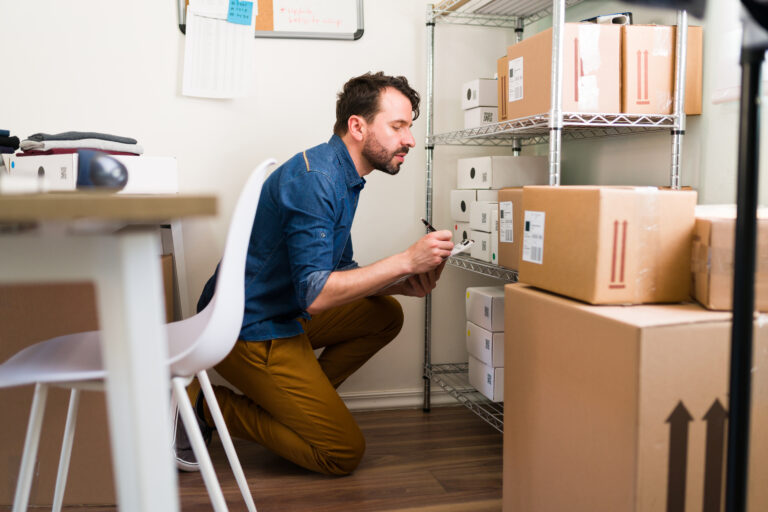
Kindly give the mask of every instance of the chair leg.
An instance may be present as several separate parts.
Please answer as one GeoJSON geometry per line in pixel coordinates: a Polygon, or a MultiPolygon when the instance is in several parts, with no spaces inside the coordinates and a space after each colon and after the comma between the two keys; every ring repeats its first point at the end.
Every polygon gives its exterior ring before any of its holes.
{"type": "Polygon", "coordinates": [[[41,431],[42,421],[46,403],[48,390],[48,385],[41,383],[37,383],[35,387],[34,395],[30,413],[30,417],[27,429],[24,448],[14,499],[13,512],[21,512],[27,509],[30,495],[34,466],[36,461],[41,431]]]}
{"type": "Polygon", "coordinates": [[[233,472],[249,512],[257,512],[249,487],[234,447],[212,387],[206,371],[204,370],[197,373],[197,377],[215,424],[218,433],[223,445],[233,472]]]}
{"type": "Polygon", "coordinates": [[[67,480],[70,463],[80,396],[80,390],[72,388],[70,394],[70,398],[59,464],[52,508],[52,512],[60,512],[62,507],[64,494],[67,480]]]}
{"type": "Polygon", "coordinates": [[[179,408],[179,412],[195,455],[200,466],[200,470],[215,512],[227,512],[227,508],[225,500],[204,441],[193,409],[186,392],[185,378],[176,377],[171,380],[174,394],[179,408]]]}

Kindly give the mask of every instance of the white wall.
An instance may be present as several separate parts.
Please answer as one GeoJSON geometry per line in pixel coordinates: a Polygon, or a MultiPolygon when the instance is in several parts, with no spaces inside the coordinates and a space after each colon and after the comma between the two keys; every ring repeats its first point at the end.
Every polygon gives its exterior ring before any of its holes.
{"type": "MultiPolygon", "coordinates": [[[[170,155],[178,157],[182,192],[213,192],[220,197],[219,217],[187,221],[184,227],[190,300],[193,304],[220,255],[225,229],[238,191],[252,167],[268,156],[280,161],[331,136],[336,92],[349,77],[374,69],[404,75],[426,96],[426,49],[425,2],[409,0],[365,0],[365,35],[357,42],[338,41],[255,39],[257,74],[247,98],[229,100],[183,98],[179,93],[185,37],[177,29],[176,0],[119,2],[112,0],[30,1],[0,0],[0,45],[5,56],[0,87],[0,126],[22,137],[39,131],[92,130],[136,137],[149,155],[170,155]]],[[[397,177],[372,174],[363,193],[353,230],[357,259],[364,264],[405,248],[424,232],[418,218],[424,214],[425,122],[423,115],[413,126],[417,144],[397,177]]],[[[713,106],[706,102],[721,47],[714,27],[733,22],[736,0],[711,2],[705,35],[705,116],[689,119],[684,158],[683,182],[699,188],[701,202],[732,201],[735,193],[735,141],[737,110],[735,103],[713,106]]],[[[473,78],[494,76],[497,59],[514,40],[513,31],[442,25],[436,28],[435,132],[461,129],[463,121],[459,98],[460,84],[473,78]]],[[[563,183],[602,183],[665,184],[668,176],[669,138],[665,133],[564,144],[563,183]]],[[[405,298],[406,323],[399,337],[341,387],[349,399],[391,394],[397,403],[419,403],[423,355],[424,309],[422,300],[405,298]]],[[[463,288],[493,282],[449,267],[434,297],[433,362],[463,361],[463,288]]],[[[450,226],[446,192],[455,187],[455,159],[489,152],[479,148],[439,147],[435,152],[435,226],[450,226]]],[[[603,12],[635,10],[637,22],[674,22],[671,14],[606,2],[586,2],[568,11],[568,21],[603,12]]],[[[527,35],[543,28],[540,24],[528,28],[527,35]]],[[[525,152],[546,152],[546,147],[534,147],[525,152]]],[[[509,149],[492,149],[492,153],[505,154],[509,149]]]]}

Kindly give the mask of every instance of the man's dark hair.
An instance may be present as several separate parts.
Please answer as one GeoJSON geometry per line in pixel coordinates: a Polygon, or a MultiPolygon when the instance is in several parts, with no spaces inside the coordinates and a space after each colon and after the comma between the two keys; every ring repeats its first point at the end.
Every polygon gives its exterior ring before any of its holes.
{"type": "Polygon", "coordinates": [[[402,76],[389,76],[381,72],[374,73],[370,72],[349,80],[338,95],[336,106],[336,121],[334,127],[334,133],[339,136],[346,135],[348,128],[348,120],[353,114],[363,117],[367,122],[371,122],[380,109],[379,101],[380,95],[386,88],[391,87],[399,91],[410,100],[414,121],[419,115],[419,107],[420,97],[418,93],[410,87],[406,78],[402,76]]]}

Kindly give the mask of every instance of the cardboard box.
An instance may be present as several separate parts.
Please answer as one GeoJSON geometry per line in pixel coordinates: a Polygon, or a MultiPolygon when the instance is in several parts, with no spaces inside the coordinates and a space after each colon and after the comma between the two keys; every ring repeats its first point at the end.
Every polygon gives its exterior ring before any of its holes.
{"type": "Polygon", "coordinates": [[[523,192],[524,226],[519,273],[519,281],[594,304],[632,304],[662,302],[680,302],[688,299],[690,288],[690,251],[694,225],[695,191],[664,191],[653,187],[610,187],[563,186],[559,187],[526,187],[523,192]]]}
{"type": "Polygon", "coordinates": [[[468,376],[470,385],[493,402],[502,402],[504,399],[504,367],[494,368],[486,365],[474,357],[468,356],[468,376]]]}
{"type": "Polygon", "coordinates": [[[508,90],[509,70],[508,59],[506,55],[505,55],[497,60],[497,95],[498,101],[497,105],[498,121],[504,121],[509,119],[507,110],[508,106],[508,90]]]}
{"type": "MultiPolygon", "coordinates": [[[[676,27],[656,25],[622,25],[622,112],[642,114],[650,113],[661,114],[673,114],[675,74],[676,40],[676,27]]],[[[686,65],[685,114],[701,114],[702,104],[702,68],[703,34],[702,27],[689,26],[686,65]]]]}
{"type": "Polygon", "coordinates": [[[470,238],[471,233],[468,222],[455,222],[453,226],[453,236],[452,240],[456,243],[470,238]]]}
{"type": "MultiPolygon", "coordinates": [[[[178,193],[178,170],[176,158],[170,157],[115,155],[109,155],[126,165],[128,173],[128,181],[123,189],[117,193],[140,194],[147,194],[178,193]]],[[[71,154],[61,154],[26,156],[15,155],[10,158],[10,175],[25,176],[42,176],[48,191],[56,191],[75,190],[77,182],[78,156],[75,152],[71,154]]]]}
{"type": "Polygon", "coordinates": [[[498,222],[496,219],[498,212],[498,203],[486,201],[473,201],[470,205],[470,229],[492,233],[494,232],[494,226],[498,231],[498,222]]]}
{"type": "MultiPolygon", "coordinates": [[[[66,284],[0,285],[0,361],[4,361],[27,346],[60,335],[99,329],[94,289],[91,283],[66,284]]],[[[112,505],[116,504],[105,396],[102,392],[85,391],[81,396],[64,504],[83,505],[112,505]]],[[[0,389],[0,401],[3,405],[4,417],[0,447],[0,506],[12,505],[20,465],[34,386],[0,389]]],[[[49,391],[44,418],[36,468],[30,498],[30,506],[51,506],[69,398],[69,390],[53,387],[49,391]]],[[[164,255],[162,261],[167,318],[173,318],[172,255],[164,255]]]]}
{"type": "Polygon", "coordinates": [[[459,159],[457,161],[457,189],[497,189],[508,187],[542,184],[548,184],[548,158],[544,156],[524,156],[489,156],[459,159]]]}
{"type": "Polygon", "coordinates": [[[492,286],[488,287],[468,287],[466,290],[466,319],[476,325],[489,331],[496,332],[504,331],[504,288],[501,286],[492,286]]]}
{"type": "Polygon", "coordinates": [[[492,332],[482,328],[473,323],[468,321],[466,327],[467,330],[466,339],[467,350],[469,354],[488,366],[495,368],[504,367],[504,332],[492,332]]]}
{"type": "MultiPolygon", "coordinates": [[[[691,274],[691,294],[700,303],[709,309],[718,310],[731,310],[732,306],[736,212],[735,205],[701,205],[696,207],[696,218],[692,249],[691,274]]],[[[768,311],[768,209],[759,209],[757,224],[757,262],[754,282],[755,290],[755,309],[763,312],[768,311]]]]}
{"type": "Polygon", "coordinates": [[[523,188],[507,188],[499,191],[499,212],[498,247],[498,265],[518,271],[521,254],[523,225],[523,188]]]}
{"type": "Polygon", "coordinates": [[[493,237],[492,233],[474,230],[470,230],[470,239],[474,241],[474,245],[471,247],[470,252],[471,257],[487,262],[491,262],[491,240],[493,237]]]}
{"type": "Polygon", "coordinates": [[[464,111],[464,128],[469,129],[479,127],[484,125],[497,123],[498,109],[496,106],[489,107],[485,106],[483,107],[478,107],[470,109],[464,111]]]}
{"type": "Polygon", "coordinates": [[[470,218],[470,204],[476,200],[476,190],[463,189],[461,190],[451,190],[450,195],[450,207],[451,217],[453,221],[469,222],[470,218]]]}
{"type": "MultiPolygon", "coordinates": [[[[587,23],[566,23],[563,32],[562,112],[589,112],[616,113],[620,111],[620,68],[621,32],[619,26],[587,23]]],[[[507,51],[508,65],[508,98],[507,117],[512,119],[550,112],[551,106],[551,96],[552,29],[550,28],[509,47],[507,51]]]]}
{"type": "MultiPolygon", "coordinates": [[[[679,305],[591,306],[518,284],[506,285],[506,313],[508,323],[516,327],[505,332],[503,512],[559,511],[580,512],[657,512],[661,510],[722,510],[726,444],[731,314],[708,311],[693,303],[679,305]]],[[[749,512],[768,511],[768,397],[768,325],[756,321],[748,500],[749,512]]]]}
{"type": "Polygon", "coordinates": [[[462,108],[466,110],[478,107],[497,107],[497,88],[496,79],[478,78],[462,84],[462,108]]]}

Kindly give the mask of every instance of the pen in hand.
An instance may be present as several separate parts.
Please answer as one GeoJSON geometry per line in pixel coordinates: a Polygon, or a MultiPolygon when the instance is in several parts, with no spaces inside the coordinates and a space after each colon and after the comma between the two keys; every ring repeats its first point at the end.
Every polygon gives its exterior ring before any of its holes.
{"type": "Polygon", "coordinates": [[[433,232],[438,231],[432,225],[423,218],[420,218],[420,219],[427,228],[428,232],[433,232]]]}

